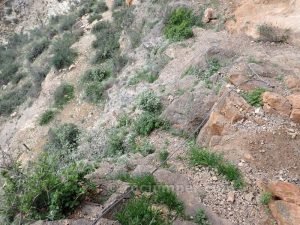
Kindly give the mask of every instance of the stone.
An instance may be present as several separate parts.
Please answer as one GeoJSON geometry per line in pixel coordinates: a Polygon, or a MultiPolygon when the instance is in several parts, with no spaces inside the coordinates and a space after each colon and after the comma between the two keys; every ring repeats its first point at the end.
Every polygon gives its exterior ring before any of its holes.
{"type": "Polygon", "coordinates": [[[235,199],[235,193],[233,192],[229,192],[227,196],[227,202],[234,203],[235,199]]]}
{"type": "Polygon", "coordinates": [[[287,97],[287,98],[292,106],[292,112],[291,110],[290,118],[293,122],[300,123],[300,94],[293,94],[287,97]]]}
{"type": "Polygon", "coordinates": [[[73,63],[72,65],[69,66],[69,71],[70,71],[76,67],[73,63]]]}
{"type": "Polygon", "coordinates": [[[300,78],[298,76],[290,75],[288,76],[284,79],[285,86],[286,85],[289,89],[293,89],[300,88],[300,78]]]}
{"type": "Polygon", "coordinates": [[[287,202],[280,200],[276,200],[278,201],[272,201],[269,203],[269,207],[273,216],[276,220],[278,224],[279,225],[299,225],[300,223],[300,206],[292,203],[287,202]]]}
{"type": "Polygon", "coordinates": [[[18,112],[14,112],[9,116],[13,118],[16,117],[17,113],[18,112]]]}
{"type": "Polygon", "coordinates": [[[281,200],[291,203],[296,204],[300,206],[300,187],[294,184],[293,184],[286,182],[276,181],[278,182],[274,182],[268,183],[263,185],[265,190],[272,193],[272,195],[281,200]]]}
{"type": "Polygon", "coordinates": [[[245,195],[245,197],[246,201],[251,202],[253,200],[254,196],[252,192],[251,192],[245,195]]]}
{"type": "Polygon", "coordinates": [[[205,23],[209,23],[213,18],[214,10],[211,8],[207,8],[204,13],[203,22],[205,23]]]}
{"type": "Polygon", "coordinates": [[[213,176],[212,179],[214,181],[218,181],[218,178],[215,176],[213,176]]]}
{"type": "Polygon", "coordinates": [[[290,116],[292,106],[288,100],[284,97],[276,93],[272,92],[267,92],[263,93],[262,97],[264,105],[264,110],[269,113],[277,113],[283,116],[290,116]]]}
{"type": "Polygon", "coordinates": [[[249,78],[245,75],[239,74],[230,74],[229,77],[229,82],[234,85],[237,86],[239,86],[246,82],[249,78]]]}

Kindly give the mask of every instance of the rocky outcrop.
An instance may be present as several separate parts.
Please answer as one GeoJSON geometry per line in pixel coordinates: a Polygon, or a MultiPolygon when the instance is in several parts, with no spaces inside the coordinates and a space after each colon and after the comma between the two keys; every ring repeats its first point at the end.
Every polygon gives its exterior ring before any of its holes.
{"type": "Polygon", "coordinates": [[[279,181],[281,182],[264,183],[262,188],[271,193],[272,193],[273,199],[269,204],[270,209],[274,217],[279,225],[300,225],[300,187],[296,185],[289,183],[279,181]]]}
{"type": "Polygon", "coordinates": [[[284,80],[284,83],[287,87],[288,88],[294,91],[299,91],[300,85],[300,78],[298,76],[291,75],[287,76],[284,80]]]}
{"type": "Polygon", "coordinates": [[[217,98],[215,94],[211,91],[207,90],[200,90],[192,93],[186,93],[175,100],[169,105],[163,113],[162,117],[168,120],[172,123],[175,128],[189,132],[193,132],[197,127],[207,116],[207,115],[214,104],[217,98]]]}
{"type": "Polygon", "coordinates": [[[276,93],[270,92],[265,92],[262,96],[263,101],[264,105],[264,110],[269,113],[277,113],[283,116],[290,116],[292,106],[286,98],[276,93]]]}
{"type": "Polygon", "coordinates": [[[290,113],[290,118],[293,122],[300,123],[300,95],[298,94],[294,94],[287,97],[287,98],[291,104],[292,106],[291,115],[290,113]]]}
{"type": "MultiPolygon", "coordinates": [[[[208,121],[202,129],[198,136],[197,141],[200,145],[210,145],[211,141],[216,139],[215,136],[220,136],[225,134],[227,129],[233,124],[240,120],[243,120],[246,116],[246,112],[250,109],[250,105],[240,96],[235,92],[232,91],[222,100],[216,105],[215,104],[214,109],[210,116],[208,121]]],[[[220,99],[222,99],[223,95],[220,99]]]]}

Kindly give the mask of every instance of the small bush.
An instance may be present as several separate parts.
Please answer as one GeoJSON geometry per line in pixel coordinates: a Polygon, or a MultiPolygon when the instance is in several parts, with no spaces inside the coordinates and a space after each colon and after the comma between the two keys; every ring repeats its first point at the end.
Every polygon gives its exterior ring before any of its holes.
{"type": "Polygon", "coordinates": [[[124,207],[121,211],[116,214],[116,219],[123,225],[139,225],[143,224],[160,225],[167,225],[167,224],[163,219],[159,212],[151,208],[151,205],[149,201],[146,197],[142,197],[140,198],[135,198],[129,201],[124,207]]]}
{"type": "Polygon", "coordinates": [[[82,78],[82,82],[101,82],[111,76],[111,71],[106,68],[102,67],[98,67],[100,68],[91,69],[85,72],[84,76],[82,78]]]}
{"type": "Polygon", "coordinates": [[[50,42],[46,39],[42,39],[41,41],[34,43],[31,49],[30,49],[28,54],[27,57],[30,62],[33,62],[39,55],[43,53],[44,50],[48,48],[50,42]]]}
{"type": "Polygon", "coordinates": [[[190,163],[195,166],[207,166],[211,168],[215,168],[219,174],[223,175],[227,180],[233,182],[235,188],[239,189],[243,187],[244,184],[242,174],[238,167],[224,160],[223,156],[216,153],[211,152],[208,150],[203,148],[199,148],[195,145],[191,146],[190,159],[190,163]]]}
{"type": "Polygon", "coordinates": [[[72,85],[68,84],[61,84],[56,90],[54,94],[55,106],[59,108],[61,108],[71,100],[74,98],[74,87],[72,85]]]}
{"type": "Polygon", "coordinates": [[[98,82],[94,82],[96,83],[91,83],[87,85],[86,84],[85,91],[85,96],[88,101],[95,104],[100,102],[102,100],[103,94],[105,90],[102,84],[98,82]]]}
{"type": "Polygon", "coordinates": [[[287,42],[287,41],[289,37],[289,32],[288,30],[284,30],[274,26],[266,24],[261,24],[263,25],[258,26],[259,40],[263,41],[276,42],[287,42]]]}
{"type": "Polygon", "coordinates": [[[161,163],[167,162],[165,161],[167,160],[169,156],[169,152],[166,150],[162,150],[164,151],[159,152],[159,159],[161,163]]]}
{"type": "Polygon", "coordinates": [[[117,125],[118,128],[122,127],[126,127],[131,125],[132,124],[132,120],[129,116],[128,114],[121,114],[117,119],[118,124],[117,125]]]}
{"type": "Polygon", "coordinates": [[[262,99],[262,95],[266,90],[262,88],[258,88],[250,92],[246,92],[242,94],[242,95],[247,102],[252,106],[257,107],[259,107],[263,105],[262,99]]]}
{"type": "Polygon", "coordinates": [[[99,14],[104,12],[108,10],[109,10],[109,9],[105,2],[104,1],[100,1],[96,3],[93,12],[94,10],[94,12],[99,14]]]}
{"type": "Polygon", "coordinates": [[[139,152],[144,156],[146,156],[155,152],[155,146],[150,143],[150,142],[146,140],[141,140],[143,141],[139,144],[136,144],[135,151],[139,152]]]}
{"type": "Polygon", "coordinates": [[[98,14],[94,14],[94,13],[90,15],[89,14],[88,21],[90,23],[91,23],[95,21],[96,20],[101,20],[102,19],[102,15],[98,14]]]}
{"type": "Polygon", "coordinates": [[[45,150],[51,153],[57,153],[57,155],[67,158],[71,152],[75,151],[79,145],[80,133],[81,133],[78,127],[74,124],[70,123],[66,123],[59,126],[55,128],[50,129],[49,133],[49,137],[47,142],[45,146],[45,150]]]}
{"type": "Polygon", "coordinates": [[[140,191],[145,192],[150,192],[154,191],[154,190],[157,185],[157,183],[153,175],[149,173],[146,173],[141,175],[135,176],[131,176],[128,174],[120,174],[122,175],[118,177],[121,181],[126,182],[127,182],[132,186],[139,189],[140,191]]]}
{"type": "Polygon", "coordinates": [[[159,98],[153,91],[149,90],[141,93],[137,98],[137,104],[139,109],[154,113],[159,112],[160,112],[162,108],[162,104],[159,98]]]}
{"type": "Polygon", "coordinates": [[[105,21],[101,21],[97,23],[92,27],[92,33],[96,34],[103,31],[103,30],[107,30],[111,29],[112,25],[113,26],[110,22],[105,21]]]}
{"type": "Polygon", "coordinates": [[[49,123],[54,119],[56,112],[57,111],[51,110],[46,110],[41,116],[39,120],[39,125],[45,125],[49,123]]]}
{"type": "Polygon", "coordinates": [[[199,225],[210,225],[210,224],[206,215],[203,209],[199,209],[196,214],[194,220],[195,223],[199,225]]]}
{"type": "Polygon", "coordinates": [[[116,8],[124,6],[125,4],[124,0],[114,0],[113,9],[117,9],[116,8]]]}
{"type": "Polygon", "coordinates": [[[182,215],[184,210],[183,203],[178,199],[176,195],[170,188],[166,187],[159,187],[158,190],[155,191],[154,198],[154,202],[157,203],[166,205],[169,209],[176,211],[177,213],[182,215]]]}
{"type": "Polygon", "coordinates": [[[266,205],[268,205],[272,198],[272,193],[268,192],[265,192],[261,195],[260,200],[261,204],[266,205]]]}
{"type": "Polygon", "coordinates": [[[153,114],[146,112],[142,114],[141,114],[134,123],[134,130],[137,134],[145,136],[149,135],[153,130],[160,128],[165,128],[165,129],[169,127],[169,124],[165,121],[159,118],[156,114],[153,114]]]}
{"type": "Polygon", "coordinates": [[[165,24],[164,33],[166,37],[166,38],[170,39],[174,41],[179,41],[193,37],[193,34],[192,27],[195,23],[195,19],[192,10],[182,7],[183,8],[178,8],[172,11],[168,17],[165,24]]]}
{"type": "Polygon", "coordinates": [[[77,16],[72,14],[71,15],[63,16],[60,18],[60,24],[59,28],[62,32],[63,31],[71,30],[73,25],[75,24],[77,20],[77,16]]]}
{"type": "Polygon", "coordinates": [[[150,83],[153,83],[156,79],[157,81],[158,75],[150,72],[150,71],[143,69],[144,70],[137,71],[136,75],[132,78],[129,80],[128,84],[130,85],[134,85],[142,81],[146,81],[150,83]]]}
{"type": "Polygon", "coordinates": [[[121,129],[116,128],[109,131],[107,143],[107,154],[111,156],[116,156],[124,154],[126,151],[125,141],[127,133],[125,129],[119,128],[121,129]]]}

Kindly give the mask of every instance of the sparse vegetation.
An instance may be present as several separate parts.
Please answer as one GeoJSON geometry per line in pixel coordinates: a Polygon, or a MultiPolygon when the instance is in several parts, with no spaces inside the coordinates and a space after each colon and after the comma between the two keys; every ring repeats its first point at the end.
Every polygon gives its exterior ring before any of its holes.
{"type": "Polygon", "coordinates": [[[82,82],[86,83],[87,82],[101,82],[111,76],[111,71],[108,69],[102,66],[103,67],[100,67],[88,70],[89,71],[86,71],[82,78],[82,82]]]}
{"type": "Polygon", "coordinates": [[[71,100],[74,98],[74,87],[72,85],[68,84],[61,84],[56,90],[54,94],[55,106],[59,108],[61,108],[71,100]]]}
{"type": "Polygon", "coordinates": [[[259,40],[263,41],[276,42],[287,42],[287,41],[289,37],[289,30],[285,29],[285,30],[279,28],[268,24],[261,24],[263,25],[259,25],[258,28],[259,40]]]}
{"type": "Polygon", "coordinates": [[[259,107],[263,105],[262,99],[262,95],[266,90],[262,88],[256,88],[256,89],[250,92],[246,92],[242,93],[242,95],[247,102],[252,106],[257,107],[259,107]]]}
{"type": "Polygon", "coordinates": [[[77,19],[77,15],[73,14],[69,14],[71,15],[65,15],[60,17],[59,20],[60,26],[59,24],[59,28],[62,32],[63,31],[71,30],[73,25],[76,23],[77,19]]]}
{"type": "Polygon", "coordinates": [[[125,129],[120,128],[116,128],[109,131],[107,145],[107,154],[113,156],[124,154],[126,151],[125,141],[127,133],[125,129]]]}
{"type": "Polygon", "coordinates": [[[196,214],[195,219],[194,217],[194,222],[199,225],[210,225],[210,224],[206,215],[203,209],[199,209],[196,214]]]}
{"type": "Polygon", "coordinates": [[[158,113],[160,112],[162,108],[162,104],[159,98],[153,91],[149,90],[142,92],[137,98],[137,105],[139,109],[149,112],[154,113],[158,113]]]}
{"type": "Polygon", "coordinates": [[[193,11],[187,8],[182,7],[176,9],[172,11],[166,20],[165,28],[164,29],[164,33],[166,37],[167,38],[174,41],[180,41],[193,37],[193,34],[192,27],[195,23],[195,18],[193,14],[193,11]]]}
{"type": "Polygon", "coordinates": [[[163,150],[159,152],[159,159],[161,163],[167,162],[165,161],[167,160],[169,156],[169,152],[167,150],[163,150]]]}
{"type": "Polygon", "coordinates": [[[32,62],[41,54],[42,54],[45,49],[47,49],[50,43],[48,39],[43,39],[35,43],[33,43],[31,49],[30,49],[28,54],[27,57],[30,62],[32,62]]]}
{"type": "Polygon", "coordinates": [[[151,73],[150,71],[146,69],[141,69],[143,70],[138,70],[135,75],[135,76],[130,79],[128,83],[130,85],[134,85],[142,81],[147,81],[149,83],[153,83],[156,79],[157,81],[158,75],[158,74],[151,73]]]}
{"type": "Polygon", "coordinates": [[[193,144],[192,146],[191,144],[190,155],[190,163],[195,166],[205,166],[216,169],[218,173],[224,176],[228,181],[233,182],[234,187],[238,189],[242,188],[244,185],[242,174],[238,167],[224,160],[223,156],[216,153],[212,152],[207,149],[203,148],[200,148],[193,144]]]}
{"type": "Polygon", "coordinates": [[[270,204],[269,203],[272,199],[272,193],[268,192],[266,192],[262,193],[262,195],[260,196],[260,200],[261,204],[266,205],[270,204]]]}
{"type": "Polygon", "coordinates": [[[45,125],[49,123],[54,119],[56,112],[55,110],[46,110],[41,116],[39,120],[39,125],[45,125]]]}

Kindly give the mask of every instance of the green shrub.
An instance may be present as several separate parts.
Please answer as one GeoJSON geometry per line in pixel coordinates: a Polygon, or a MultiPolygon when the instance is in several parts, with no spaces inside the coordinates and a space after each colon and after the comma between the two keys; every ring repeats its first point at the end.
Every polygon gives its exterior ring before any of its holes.
{"type": "Polygon", "coordinates": [[[126,151],[125,141],[127,133],[125,129],[120,128],[115,128],[111,130],[110,130],[108,135],[107,146],[107,154],[111,156],[116,156],[124,154],[126,151]]]}
{"type": "Polygon", "coordinates": [[[54,54],[51,60],[52,64],[57,69],[61,69],[70,66],[75,60],[77,56],[78,55],[76,51],[70,48],[70,46],[78,40],[78,36],[74,35],[66,34],[62,38],[53,43],[53,50],[54,54]]]}
{"type": "Polygon", "coordinates": [[[264,192],[264,194],[263,192],[260,198],[260,200],[261,204],[266,205],[270,204],[269,203],[272,199],[272,193],[268,192],[264,192]]]}
{"type": "Polygon", "coordinates": [[[56,89],[54,94],[55,106],[59,108],[61,108],[71,100],[75,97],[74,94],[74,87],[72,85],[68,84],[62,84],[56,89]]]}
{"type": "Polygon", "coordinates": [[[197,74],[197,77],[202,80],[207,88],[212,88],[212,82],[210,80],[211,76],[218,72],[221,67],[221,64],[220,64],[218,59],[211,59],[207,61],[208,67],[204,70],[197,74]]]}
{"type": "Polygon", "coordinates": [[[135,149],[135,151],[139,152],[144,156],[146,156],[155,152],[155,146],[150,143],[150,142],[146,140],[141,140],[143,141],[140,144],[136,144],[135,149]]]}
{"type": "Polygon", "coordinates": [[[131,125],[132,124],[132,120],[129,116],[128,114],[121,114],[117,119],[117,123],[118,121],[117,126],[118,128],[122,127],[126,127],[131,125]]]}
{"type": "Polygon", "coordinates": [[[137,105],[139,109],[153,113],[160,112],[162,108],[162,104],[158,96],[151,90],[149,90],[142,92],[137,98],[137,105]]]}
{"type": "Polygon", "coordinates": [[[167,129],[169,127],[169,123],[159,118],[158,115],[145,112],[138,117],[134,123],[134,130],[137,134],[145,136],[148,135],[154,130],[162,127],[163,128],[167,129]]]}
{"type": "Polygon", "coordinates": [[[125,1],[123,0],[114,0],[113,9],[115,9],[119,7],[121,7],[125,5],[125,1]]]}
{"type": "Polygon", "coordinates": [[[90,23],[91,23],[95,21],[96,20],[101,20],[102,19],[102,15],[98,14],[94,14],[94,13],[90,15],[89,14],[88,21],[90,23]]]}
{"type": "MultiPolygon", "coordinates": [[[[1,68],[0,69],[0,85],[5,85],[12,80],[13,80],[19,69],[20,65],[17,63],[13,61],[8,60],[6,61],[3,60],[3,63],[0,63],[1,68]]],[[[0,53],[1,55],[1,51],[0,53]]]]}
{"type": "Polygon", "coordinates": [[[93,12],[94,10],[94,12],[99,14],[104,12],[110,9],[108,7],[105,2],[106,1],[98,1],[95,5],[93,12]]]}
{"type": "Polygon", "coordinates": [[[97,23],[92,27],[92,33],[96,34],[103,31],[103,30],[107,31],[107,30],[111,29],[112,25],[113,26],[110,22],[105,21],[101,21],[97,23]]]}
{"type": "Polygon", "coordinates": [[[91,69],[85,72],[84,76],[82,78],[82,82],[101,82],[111,76],[111,71],[106,68],[102,67],[98,67],[100,68],[91,69]]]}
{"type": "Polygon", "coordinates": [[[45,125],[49,123],[54,119],[56,112],[57,111],[51,110],[46,110],[41,116],[39,120],[39,125],[45,125]]]}
{"type": "Polygon", "coordinates": [[[74,14],[70,14],[72,15],[61,16],[60,21],[59,20],[60,24],[59,29],[62,31],[71,30],[73,25],[75,24],[77,20],[77,16],[74,14]]]}
{"type": "Polygon", "coordinates": [[[10,224],[18,214],[23,214],[23,219],[44,220],[55,220],[63,218],[69,215],[80,203],[88,192],[93,189],[93,185],[84,177],[91,172],[92,168],[83,164],[72,163],[61,169],[59,167],[59,158],[47,154],[43,154],[36,161],[30,164],[30,168],[26,171],[22,171],[18,164],[12,168],[7,168],[2,171],[2,176],[4,177],[6,184],[4,188],[3,203],[0,207],[0,212],[5,218],[7,224],[10,224]]]}
{"type": "Polygon", "coordinates": [[[166,150],[162,150],[164,151],[160,151],[159,154],[159,159],[161,163],[167,162],[165,161],[167,160],[169,156],[169,152],[166,150]]]}
{"type": "Polygon", "coordinates": [[[59,126],[55,128],[50,129],[49,132],[49,137],[47,142],[45,146],[45,150],[52,154],[56,153],[55,154],[64,158],[68,161],[68,157],[71,157],[70,153],[71,153],[75,151],[79,145],[80,133],[81,133],[79,129],[75,124],[67,123],[59,126]]]}
{"type": "Polygon", "coordinates": [[[203,209],[199,209],[196,214],[194,220],[195,223],[199,225],[210,225],[210,224],[206,215],[203,209]]]}
{"type": "Polygon", "coordinates": [[[178,198],[176,195],[170,188],[166,187],[160,187],[155,191],[154,198],[154,202],[157,203],[166,205],[168,208],[175,211],[179,214],[183,215],[183,212],[184,208],[183,204],[178,198]]]}
{"type": "Polygon", "coordinates": [[[153,73],[152,73],[149,71],[145,69],[141,70],[137,71],[137,72],[134,77],[129,80],[128,84],[130,85],[134,85],[142,81],[146,81],[150,83],[153,83],[156,79],[157,81],[158,75],[153,73]]]}
{"type": "Polygon", "coordinates": [[[252,106],[259,107],[263,105],[262,99],[262,95],[266,90],[262,88],[256,88],[256,89],[250,92],[246,92],[242,94],[242,95],[247,102],[252,106]]]}
{"type": "Polygon", "coordinates": [[[287,41],[289,37],[289,30],[285,29],[281,29],[277,27],[275,27],[271,25],[265,24],[261,24],[263,25],[259,25],[258,28],[259,40],[263,41],[276,42],[287,42],[287,41]]]}
{"type": "Polygon", "coordinates": [[[85,96],[88,101],[95,104],[100,102],[102,100],[103,94],[105,90],[103,86],[100,82],[94,82],[96,83],[91,83],[87,85],[86,84],[85,91],[85,96]]]}
{"type": "Polygon", "coordinates": [[[25,101],[30,91],[32,86],[31,83],[26,83],[28,84],[25,84],[19,88],[15,90],[9,92],[0,96],[0,116],[5,116],[9,115],[19,106],[25,101]]]}
{"type": "Polygon", "coordinates": [[[191,146],[190,155],[190,163],[195,166],[206,166],[211,168],[215,168],[219,174],[223,175],[227,180],[233,182],[235,188],[239,189],[243,187],[244,183],[243,179],[242,174],[238,167],[224,160],[223,156],[216,153],[214,153],[204,148],[200,148],[194,145],[191,146]]]}
{"type": "Polygon", "coordinates": [[[124,174],[124,173],[117,177],[121,180],[121,181],[129,183],[132,186],[138,189],[143,192],[153,192],[157,185],[157,182],[154,177],[151,173],[146,173],[141,175],[135,176],[131,176],[128,174],[124,174]]]}
{"type": "Polygon", "coordinates": [[[166,22],[164,30],[165,37],[174,41],[179,41],[190,38],[193,36],[192,26],[195,24],[195,19],[192,10],[182,7],[176,9],[171,12],[166,21],[166,22]]]}
{"type": "Polygon", "coordinates": [[[116,214],[116,219],[123,225],[139,225],[143,224],[160,225],[167,225],[167,224],[163,219],[159,212],[151,208],[151,205],[149,201],[146,197],[143,197],[139,198],[135,198],[131,200],[127,203],[126,204],[122,210],[116,214]]]}
{"type": "Polygon", "coordinates": [[[27,57],[30,62],[33,62],[39,55],[43,53],[44,50],[48,48],[50,41],[46,39],[42,39],[41,41],[34,43],[33,44],[31,49],[30,49],[28,54],[27,57]]]}

